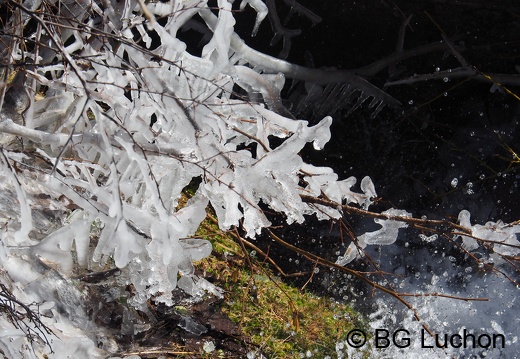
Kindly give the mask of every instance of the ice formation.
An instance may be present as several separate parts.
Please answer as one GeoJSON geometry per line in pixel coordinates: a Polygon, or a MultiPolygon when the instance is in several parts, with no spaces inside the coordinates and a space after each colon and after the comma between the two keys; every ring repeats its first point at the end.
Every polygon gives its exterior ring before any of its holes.
{"type": "Polygon", "coordinates": [[[455,237],[461,237],[463,249],[473,252],[480,248],[479,242],[485,242],[487,246],[492,250],[489,256],[490,263],[500,264],[504,263],[504,257],[510,256],[513,257],[520,255],[520,242],[517,236],[520,235],[520,224],[506,224],[501,221],[495,222],[490,221],[483,225],[476,224],[471,226],[470,213],[466,210],[462,210],[459,215],[459,224],[471,231],[471,236],[458,235],[455,237]]]}
{"type": "MultiPolygon", "coordinates": [[[[363,250],[368,245],[389,245],[393,243],[397,240],[399,229],[408,227],[406,223],[398,219],[392,219],[391,217],[400,217],[402,218],[411,217],[411,214],[403,210],[393,209],[393,208],[381,213],[388,216],[389,216],[389,219],[381,219],[377,218],[373,221],[382,227],[382,228],[372,232],[368,232],[358,236],[356,241],[351,242],[343,256],[338,257],[336,264],[345,265],[358,258],[363,256],[363,250]]],[[[364,185],[369,188],[374,187],[368,183],[364,185]]],[[[366,191],[372,192],[372,189],[366,191]]]]}
{"type": "MultiPolygon", "coordinates": [[[[45,324],[60,333],[87,321],[78,291],[68,277],[82,270],[100,270],[110,266],[124,268],[136,291],[130,303],[144,311],[149,298],[172,305],[171,293],[177,286],[193,296],[205,290],[220,296],[219,290],[195,274],[192,262],[207,257],[211,252],[211,244],[204,239],[191,238],[205,217],[207,206],[213,207],[222,230],[241,225],[247,237],[254,237],[270,223],[260,207],[261,203],[284,215],[288,223],[304,221],[304,215],[316,214],[323,219],[341,217],[341,209],[313,206],[302,201],[300,195],[325,193],[338,202],[356,203],[366,208],[376,194],[369,177],[362,180],[362,194],[351,191],[355,178],[340,181],[331,169],[307,165],[298,154],[308,142],[320,151],[329,140],[332,118],[326,117],[311,127],[307,121],[292,119],[283,107],[280,95],[285,79],[281,73],[264,73],[233,47],[235,22],[229,0],[218,0],[218,15],[214,14],[205,1],[194,0],[144,4],[129,0],[104,4],[104,10],[94,3],[82,3],[87,7],[75,14],[93,27],[102,14],[106,28],[117,41],[102,41],[86,32],[65,32],[74,41],[65,48],[58,38],[53,44],[65,61],[50,64],[42,57],[39,66],[27,71],[36,83],[47,88],[45,97],[31,108],[25,126],[12,120],[3,111],[0,130],[7,134],[20,136],[34,144],[33,158],[4,150],[2,166],[11,200],[8,208],[15,216],[5,219],[0,248],[2,282],[23,301],[43,303],[49,319],[45,324]],[[212,36],[199,55],[192,55],[176,33],[197,14],[205,21],[212,36]],[[39,201],[38,193],[45,194],[61,215],[59,224],[44,227],[33,208],[39,201]],[[196,182],[195,195],[185,204],[179,206],[183,189],[196,182]],[[232,95],[234,85],[244,88],[250,97],[239,99],[232,95]],[[154,16],[170,16],[167,25],[160,25],[154,16]],[[152,49],[151,32],[156,34],[159,45],[152,49]],[[43,294],[52,287],[59,297],[43,294]],[[273,136],[283,140],[273,145],[273,136]],[[23,293],[32,288],[31,297],[23,293]]],[[[58,338],[72,344],[69,357],[94,357],[96,338],[83,334],[71,339],[63,334],[58,338]]],[[[24,352],[24,332],[2,319],[1,343],[22,340],[13,350],[24,352]]],[[[259,12],[252,34],[255,34],[268,9],[262,1],[242,1],[259,12]]],[[[17,46],[12,56],[34,56],[17,46]]]]}

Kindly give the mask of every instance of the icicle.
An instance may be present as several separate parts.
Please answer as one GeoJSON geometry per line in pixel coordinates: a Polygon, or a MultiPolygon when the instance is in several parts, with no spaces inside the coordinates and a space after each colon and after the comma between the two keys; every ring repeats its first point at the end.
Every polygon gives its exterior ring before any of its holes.
{"type": "Polygon", "coordinates": [[[10,178],[11,182],[15,188],[20,207],[20,217],[19,221],[21,226],[20,228],[14,235],[15,242],[19,244],[26,243],[30,242],[29,238],[29,234],[33,228],[31,208],[29,203],[25,192],[22,187],[22,184],[9,163],[8,155],[2,148],[2,167],[5,174],[10,178]]]}
{"type": "Polygon", "coordinates": [[[268,13],[268,9],[266,5],[262,1],[258,0],[242,0],[241,4],[240,5],[240,9],[243,10],[248,3],[257,13],[257,16],[255,22],[254,27],[251,34],[252,37],[255,37],[262,22],[264,20],[268,13]]]}
{"type": "Polygon", "coordinates": [[[211,59],[214,64],[214,68],[213,73],[216,74],[220,72],[229,65],[230,42],[230,38],[234,31],[235,20],[232,14],[231,5],[227,0],[218,0],[219,11],[217,23],[213,30],[214,32],[213,36],[209,43],[205,45],[202,51],[202,58],[211,59]]]}

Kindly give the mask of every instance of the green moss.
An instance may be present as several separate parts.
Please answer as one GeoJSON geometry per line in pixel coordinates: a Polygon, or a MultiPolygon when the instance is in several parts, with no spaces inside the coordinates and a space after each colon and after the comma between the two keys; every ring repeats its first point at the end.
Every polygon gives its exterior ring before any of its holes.
{"type": "Polygon", "coordinates": [[[362,329],[366,327],[361,315],[348,306],[289,285],[278,277],[264,264],[260,263],[248,254],[244,255],[242,248],[237,239],[231,234],[220,231],[213,216],[209,215],[196,234],[211,241],[214,249],[213,255],[199,263],[198,267],[215,280],[215,284],[225,290],[226,299],[222,305],[222,309],[232,321],[238,323],[242,331],[258,349],[270,358],[299,358],[309,352],[316,358],[322,358],[328,355],[336,357],[335,347],[337,342],[345,340],[348,332],[353,328],[362,329]]]}

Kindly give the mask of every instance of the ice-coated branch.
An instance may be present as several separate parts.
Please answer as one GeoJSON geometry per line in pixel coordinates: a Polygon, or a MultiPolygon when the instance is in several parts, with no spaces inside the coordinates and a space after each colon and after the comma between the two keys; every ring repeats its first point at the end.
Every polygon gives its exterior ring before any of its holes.
{"type": "MultiPolygon", "coordinates": [[[[367,245],[389,245],[394,243],[397,239],[400,228],[407,228],[407,223],[390,219],[388,220],[375,219],[374,222],[382,227],[375,231],[365,233],[357,237],[357,240],[351,242],[344,255],[339,257],[336,262],[338,264],[343,266],[364,255],[363,251],[367,245]]],[[[381,213],[390,216],[409,217],[412,215],[402,210],[397,210],[392,208],[381,213]]]]}
{"type": "Polygon", "coordinates": [[[235,70],[237,73],[237,81],[236,83],[249,93],[250,100],[254,98],[254,93],[258,93],[262,95],[262,100],[267,106],[271,110],[287,117],[292,117],[291,113],[285,108],[282,102],[281,94],[285,81],[284,77],[281,73],[276,75],[260,74],[250,68],[243,66],[234,66],[235,70]]]}
{"type": "MultiPolygon", "coordinates": [[[[17,136],[31,141],[38,144],[51,144],[62,148],[68,144],[73,145],[83,144],[84,145],[102,146],[102,139],[99,134],[91,133],[77,133],[72,135],[51,133],[44,131],[28,128],[13,122],[11,119],[7,118],[2,114],[0,114],[0,132],[6,134],[17,136]]],[[[154,155],[164,155],[176,157],[182,159],[187,156],[179,152],[177,148],[174,148],[165,143],[161,146],[151,143],[139,143],[135,142],[134,145],[144,152],[154,155]]],[[[112,138],[109,143],[113,146],[120,147],[115,138],[112,138]]]]}
{"type": "Polygon", "coordinates": [[[69,141],[69,136],[65,134],[53,134],[39,130],[31,129],[13,122],[11,119],[7,118],[2,114],[0,114],[0,132],[28,139],[36,143],[51,144],[55,144],[59,146],[63,146],[69,141]]]}
{"type": "Polygon", "coordinates": [[[9,161],[8,156],[3,149],[1,149],[2,163],[3,170],[10,178],[15,189],[20,206],[20,216],[19,220],[20,224],[20,228],[14,235],[14,239],[17,244],[25,244],[29,243],[29,234],[33,227],[31,209],[24,190],[21,183],[9,161]]]}
{"type": "MultiPolygon", "coordinates": [[[[270,223],[260,206],[260,202],[285,215],[289,223],[303,221],[305,214],[321,213],[303,202],[299,195],[309,190],[299,184],[303,162],[298,153],[308,143],[321,150],[330,138],[331,117],[327,117],[314,126],[282,116],[271,111],[283,112],[280,95],[284,80],[281,74],[262,74],[248,67],[236,65],[237,57],[232,55],[231,47],[234,21],[228,2],[222,1],[212,29],[213,36],[199,57],[187,54],[185,45],[174,36],[178,28],[198,12],[205,19],[213,20],[213,13],[205,6],[182,9],[188,3],[178,3],[167,28],[152,20],[151,26],[159,36],[161,45],[153,52],[140,48],[127,36],[115,46],[93,47],[79,41],[80,47],[59,48],[63,52],[79,53],[80,57],[96,59],[72,76],[67,72],[69,65],[45,66],[31,72],[32,78],[49,88],[46,103],[64,106],[65,120],[59,115],[47,119],[42,112],[35,112],[35,122],[44,127],[25,131],[25,127],[5,119],[0,128],[4,133],[24,137],[40,147],[39,152],[48,156],[57,170],[47,175],[44,185],[55,193],[62,193],[79,208],[81,215],[67,227],[46,237],[32,251],[51,260],[62,260],[65,271],[71,271],[70,249],[75,242],[80,266],[104,265],[111,257],[117,267],[128,267],[131,279],[138,292],[132,302],[139,308],[152,295],[159,295],[155,299],[171,304],[170,293],[177,285],[193,294],[195,283],[191,261],[209,255],[208,242],[181,239],[193,234],[204,217],[204,209],[210,202],[217,214],[220,227],[225,229],[242,224],[247,236],[253,237],[270,223]],[[233,99],[228,95],[235,84],[262,95],[259,104],[233,99]],[[195,178],[203,179],[193,199],[185,208],[177,208],[182,191],[195,178]],[[94,248],[90,248],[83,232],[77,229],[89,227],[95,218],[103,224],[94,248]],[[242,145],[252,142],[260,143],[254,154],[242,145]],[[284,140],[275,147],[269,142],[272,135],[284,140]],[[59,126],[56,133],[49,132],[51,125],[59,126]],[[56,150],[60,150],[58,158],[52,158],[56,150]],[[178,272],[183,274],[177,283],[178,272]]],[[[314,180],[312,189],[319,192],[333,186],[335,181],[329,177],[326,181],[314,180]]],[[[116,28],[116,18],[108,22],[117,34],[126,30],[116,28]]],[[[331,210],[328,215],[339,218],[340,212],[331,210]]],[[[109,20],[116,13],[108,10],[109,20]]],[[[328,172],[314,167],[313,172],[328,172]]],[[[119,26],[128,26],[128,22],[121,21],[119,26]]]]}
{"type": "MultiPolygon", "coordinates": [[[[231,47],[236,53],[240,55],[242,61],[249,64],[256,69],[271,74],[282,73],[285,77],[303,81],[310,82],[320,85],[344,83],[347,83],[377,100],[393,107],[400,107],[400,102],[358,75],[355,71],[343,70],[330,71],[322,69],[314,69],[290,63],[284,60],[273,57],[257,51],[246,45],[244,41],[234,32],[231,36],[231,47]]],[[[205,13],[204,20],[211,29],[215,29],[217,22],[217,17],[213,14],[209,13],[205,13]]]]}
{"type": "Polygon", "coordinates": [[[251,6],[257,13],[257,15],[253,29],[251,35],[252,37],[256,36],[260,26],[262,22],[268,14],[269,10],[265,3],[260,0],[243,0],[240,4],[240,9],[243,10],[246,6],[247,5],[251,6]]]}

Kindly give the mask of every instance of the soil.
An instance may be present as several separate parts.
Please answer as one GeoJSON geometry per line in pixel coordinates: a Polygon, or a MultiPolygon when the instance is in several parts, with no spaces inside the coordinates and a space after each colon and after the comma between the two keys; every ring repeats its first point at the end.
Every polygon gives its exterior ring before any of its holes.
{"type": "MultiPolygon", "coordinates": [[[[241,331],[238,325],[230,320],[221,310],[220,305],[224,299],[209,295],[194,300],[178,288],[173,292],[174,306],[168,307],[161,303],[154,302],[153,298],[148,301],[146,312],[135,310],[126,305],[125,301],[115,300],[108,295],[109,289],[117,286],[117,278],[121,273],[116,269],[101,273],[96,273],[92,276],[86,275],[79,278],[89,295],[85,305],[90,318],[117,341],[117,355],[124,357],[137,354],[142,358],[222,358],[245,358],[248,352],[257,349],[241,331]]],[[[101,341],[99,346],[114,354],[112,344],[101,341]]],[[[127,286],[125,297],[132,297],[132,286],[127,286]]]]}

